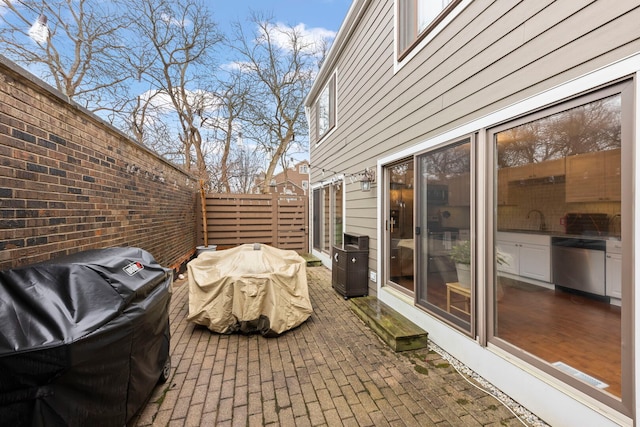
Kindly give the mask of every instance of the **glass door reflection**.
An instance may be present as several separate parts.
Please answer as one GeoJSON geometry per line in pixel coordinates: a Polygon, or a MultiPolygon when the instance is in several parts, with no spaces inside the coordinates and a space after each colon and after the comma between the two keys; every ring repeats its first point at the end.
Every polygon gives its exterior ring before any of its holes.
{"type": "Polygon", "coordinates": [[[390,245],[389,260],[390,282],[403,291],[412,293],[414,289],[414,242],[413,238],[414,228],[413,212],[414,198],[414,171],[413,160],[409,160],[392,166],[388,169],[389,183],[389,214],[387,230],[390,245]]]}

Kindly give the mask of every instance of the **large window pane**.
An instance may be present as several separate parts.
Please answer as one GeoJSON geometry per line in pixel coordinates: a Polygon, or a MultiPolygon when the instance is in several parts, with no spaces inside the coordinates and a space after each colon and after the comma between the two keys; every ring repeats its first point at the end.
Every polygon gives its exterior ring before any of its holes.
{"type": "Polygon", "coordinates": [[[621,307],[624,303],[621,291],[621,122],[621,95],[615,95],[516,125],[493,134],[497,170],[496,225],[495,336],[549,364],[564,379],[567,375],[589,387],[599,388],[617,397],[621,397],[621,307]]]}
{"type": "Polygon", "coordinates": [[[329,85],[321,92],[317,105],[317,120],[318,138],[322,137],[329,129],[329,111],[330,97],[329,85]]]}
{"type": "Polygon", "coordinates": [[[318,188],[313,190],[313,248],[317,250],[322,250],[323,239],[321,238],[322,234],[322,192],[322,188],[318,188]]]}
{"type": "Polygon", "coordinates": [[[473,252],[471,234],[471,143],[468,139],[419,156],[419,172],[420,180],[419,193],[420,253],[417,303],[423,307],[447,319],[467,331],[471,330],[471,321],[473,302],[473,283],[471,269],[473,252]]]}
{"type": "Polygon", "coordinates": [[[343,233],[343,197],[342,182],[337,183],[324,186],[313,191],[313,245],[314,249],[330,254],[332,246],[338,246],[342,245],[343,233]]]}
{"type": "Polygon", "coordinates": [[[343,192],[342,185],[339,183],[333,186],[333,218],[334,240],[333,246],[342,246],[343,240],[343,222],[342,218],[343,214],[343,192]]]}
{"type": "Polygon", "coordinates": [[[320,94],[316,105],[317,113],[317,140],[321,139],[327,132],[335,126],[336,108],[336,104],[335,100],[336,96],[336,78],[334,74],[330,79],[327,85],[320,94]]]}
{"type": "Polygon", "coordinates": [[[323,222],[322,226],[324,239],[323,250],[330,253],[331,251],[331,234],[332,236],[331,227],[331,206],[330,201],[331,193],[331,189],[328,185],[323,188],[323,222]]]}
{"type": "Polygon", "coordinates": [[[389,263],[390,267],[390,281],[404,291],[414,292],[414,224],[413,217],[414,195],[414,171],[413,160],[409,160],[392,166],[388,169],[389,183],[389,203],[388,236],[390,243],[389,263]]]}

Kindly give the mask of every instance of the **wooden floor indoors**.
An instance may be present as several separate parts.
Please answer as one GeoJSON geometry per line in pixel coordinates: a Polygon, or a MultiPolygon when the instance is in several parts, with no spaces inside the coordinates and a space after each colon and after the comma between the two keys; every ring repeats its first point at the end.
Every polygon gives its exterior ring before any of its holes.
{"type": "Polygon", "coordinates": [[[562,362],[609,385],[604,390],[616,396],[621,396],[621,311],[619,307],[595,298],[561,290],[552,290],[518,281],[501,278],[504,293],[498,304],[497,336],[550,363],[562,362]]]}
{"type": "MultiPolygon", "coordinates": [[[[500,278],[501,284],[496,330],[496,335],[505,341],[549,363],[562,362],[608,385],[604,390],[617,397],[621,397],[621,311],[619,307],[591,297],[561,290],[554,290],[510,279],[500,278]]],[[[428,291],[428,302],[446,312],[446,287],[443,280],[436,277],[430,277],[428,291]]],[[[413,277],[395,278],[406,289],[413,290],[413,277]]],[[[470,322],[470,317],[456,312],[454,315],[464,322],[470,322]]]]}

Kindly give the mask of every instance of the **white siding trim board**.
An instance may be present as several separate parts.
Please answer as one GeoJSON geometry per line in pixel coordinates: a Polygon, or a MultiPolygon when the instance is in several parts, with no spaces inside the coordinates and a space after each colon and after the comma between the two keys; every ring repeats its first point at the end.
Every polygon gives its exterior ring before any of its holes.
{"type": "MultiPolygon", "coordinates": [[[[638,70],[635,76],[635,101],[634,110],[635,114],[634,121],[633,138],[635,142],[633,156],[633,179],[631,185],[633,189],[633,218],[632,222],[633,238],[635,245],[632,249],[635,258],[631,264],[633,270],[632,274],[635,287],[636,290],[640,281],[640,268],[635,268],[638,264],[640,235],[640,227],[638,224],[638,214],[640,211],[640,197],[638,193],[640,186],[640,150],[636,148],[640,138],[640,82],[640,64],[637,64],[638,70]]],[[[636,425],[640,424],[638,407],[640,409],[640,368],[638,363],[640,352],[640,317],[638,314],[640,311],[640,292],[633,292],[634,297],[630,317],[633,323],[633,344],[634,376],[633,380],[635,397],[634,408],[636,408],[635,415],[636,425]]]]}

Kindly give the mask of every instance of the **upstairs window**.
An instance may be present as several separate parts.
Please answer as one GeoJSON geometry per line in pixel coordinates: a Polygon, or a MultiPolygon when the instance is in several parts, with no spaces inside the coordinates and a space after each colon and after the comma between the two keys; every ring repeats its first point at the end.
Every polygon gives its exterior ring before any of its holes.
{"type": "Polygon", "coordinates": [[[327,85],[320,94],[319,98],[316,105],[317,140],[319,140],[331,130],[335,125],[336,120],[335,107],[336,107],[335,102],[335,73],[330,79],[327,85]]]}
{"type": "Polygon", "coordinates": [[[308,165],[304,164],[299,166],[299,173],[302,174],[309,174],[309,170],[308,165]]]}
{"type": "Polygon", "coordinates": [[[398,0],[398,30],[399,44],[398,48],[400,60],[435,27],[445,18],[453,8],[463,0],[398,0]]]}

